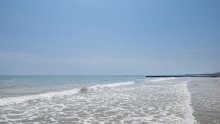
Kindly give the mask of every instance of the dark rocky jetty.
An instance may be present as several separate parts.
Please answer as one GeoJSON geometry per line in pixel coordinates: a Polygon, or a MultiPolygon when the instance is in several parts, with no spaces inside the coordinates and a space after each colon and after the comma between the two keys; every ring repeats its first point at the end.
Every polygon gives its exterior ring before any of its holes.
{"type": "Polygon", "coordinates": [[[178,75],[148,75],[145,77],[220,77],[220,72],[216,72],[218,73],[206,74],[192,74],[178,75]]]}

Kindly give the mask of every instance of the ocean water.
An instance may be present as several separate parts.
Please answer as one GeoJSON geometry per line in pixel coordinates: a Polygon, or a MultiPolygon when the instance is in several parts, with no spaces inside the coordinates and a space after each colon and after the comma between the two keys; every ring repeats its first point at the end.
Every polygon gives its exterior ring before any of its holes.
{"type": "Polygon", "coordinates": [[[64,124],[190,124],[199,123],[203,124],[220,123],[220,78],[146,78],[143,76],[0,76],[0,124],[10,123],[41,124],[55,123],[64,124]]]}

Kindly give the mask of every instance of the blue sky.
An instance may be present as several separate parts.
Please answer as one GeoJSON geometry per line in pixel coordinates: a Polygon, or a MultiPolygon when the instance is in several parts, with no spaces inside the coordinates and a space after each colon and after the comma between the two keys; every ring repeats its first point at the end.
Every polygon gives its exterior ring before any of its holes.
{"type": "Polygon", "coordinates": [[[196,73],[202,73],[220,71],[220,0],[184,0],[180,1],[174,0],[97,0],[66,0],[62,1],[54,0],[39,0],[35,1],[19,0],[13,0],[3,1],[0,1],[0,74],[19,75],[28,74],[33,75],[37,74],[48,75],[98,75],[143,74],[173,74],[196,73]]]}

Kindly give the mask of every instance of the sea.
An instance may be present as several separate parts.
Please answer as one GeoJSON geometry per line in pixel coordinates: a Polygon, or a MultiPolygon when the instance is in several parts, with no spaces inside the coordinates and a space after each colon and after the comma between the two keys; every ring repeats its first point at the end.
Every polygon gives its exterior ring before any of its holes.
{"type": "Polygon", "coordinates": [[[220,78],[201,78],[197,77],[185,78],[148,78],[143,75],[128,75],[114,76],[110,75],[96,76],[87,75],[83,76],[0,76],[0,124],[220,124],[220,78]]]}

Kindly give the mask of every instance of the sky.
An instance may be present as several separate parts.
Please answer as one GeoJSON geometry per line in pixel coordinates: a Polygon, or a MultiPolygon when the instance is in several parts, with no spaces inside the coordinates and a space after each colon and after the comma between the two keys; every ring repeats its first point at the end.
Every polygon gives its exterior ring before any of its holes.
{"type": "Polygon", "coordinates": [[[134,75],[169,74],[210,73],[220,71],[220,0],[128,0],[61,0],[34,0],[0,0],[0,75],[134,75]]]}

